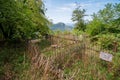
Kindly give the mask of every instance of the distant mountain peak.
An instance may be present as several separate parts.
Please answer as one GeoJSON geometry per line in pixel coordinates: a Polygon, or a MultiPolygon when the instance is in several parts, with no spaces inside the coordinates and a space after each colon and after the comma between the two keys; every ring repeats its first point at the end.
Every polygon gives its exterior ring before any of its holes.
{"type": "Polygon", "coordinates": [[[68,30],[72,30],[73,27],[65,24],[66,23],[61,22],[57,22],[59,23],[53,24],[50,28],[53,30],[58,30],[63,31],[68,30]]]}

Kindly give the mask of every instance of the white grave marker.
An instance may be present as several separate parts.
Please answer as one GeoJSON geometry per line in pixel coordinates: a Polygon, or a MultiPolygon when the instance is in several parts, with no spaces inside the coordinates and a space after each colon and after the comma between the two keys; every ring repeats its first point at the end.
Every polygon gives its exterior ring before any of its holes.
{"type": "Polygon", "coordinates": [[[100,52],[100,58],[106,61],[112,62],[113,55],[108,53],[102,52],[100,52]]]}

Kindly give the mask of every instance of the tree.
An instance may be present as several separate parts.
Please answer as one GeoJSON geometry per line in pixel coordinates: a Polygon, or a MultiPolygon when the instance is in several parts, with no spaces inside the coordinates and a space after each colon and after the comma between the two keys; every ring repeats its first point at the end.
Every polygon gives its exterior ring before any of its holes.
{"type": "Polygon", "coordinates": [[[90,22],[87,26],[86,32],[93,36],[101,34],[111,33],[115,33],[116,34],[120,33],[120,25],[119,27],[120,23],[120,4],[113,4],[115,5],[111,4],[109,4],[109,3],[105,5],[105,8],[99,11],[97,12],[99,13],[93,14],[93,20],[91,21],[90,22]]]}
{"type": "Polygon", "coordinates": [[[93,20],[89,22],[89,24],[87,26],[86,32],[90,34],[90,36],[92,36],[91,40],[93,43],[93,41],[100,45],[102,48],[111,50],[112,48],[113,50],[113,44],[115,43],[120,44],[118,43],[120,36],[120,3],[118,4],[109,4],[109,3],[105,5],[105,8],[99,11],[97,12],[99,13],[93,14],[93,20]]]}
{"type": "Polygon", "coordinates": [[[105,29],[105,24],[103,24],[103,22],[99,19],[97,14],[94,13],[92,16],[93,18],[93,20],[89,22],[87,26],[86,31],[88,33],[92,36],[98,35],[99,34],[104,33],[105,29]]]}
{"type": "Polygon", "coordinates": [[[83,18],[84,18],[85,15],[86,17],[85,12],[86,12],[85,9],[80,9],[80,6],[78,6],[73,12],[72,17],[72,21],[75,22],[76,22],[75,25],[75,29],[82,30],[80,31],[85,31],[86,26],[85,28],[85,22],[83,18]]]}
{"type": "Polygon", "coordinates": [[[43,3],[41,0],[0,0],[0,32],[1,32],[0,34],[3,35],[4,39],[29,39],[33,38],[37,36],[36,33],[41,34],[41,35],[48,32],[49,31],[48,24],[49,26],[49,22],[45,16],[45,11],[43,3]]]}

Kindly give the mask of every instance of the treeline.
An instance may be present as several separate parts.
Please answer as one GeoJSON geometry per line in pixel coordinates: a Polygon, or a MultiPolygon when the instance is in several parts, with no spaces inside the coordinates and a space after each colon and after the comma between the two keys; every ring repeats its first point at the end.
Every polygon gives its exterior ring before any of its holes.
{"type": "Polygon", "coordinates": [[[120,39],[120,3],[117,3],[113,4],[109,3],[107,4],[106,4],[104,9],[100,10],[96,13],[93,13],[92,18],[92,20],[90,21],[86,21],[85,22],[84,17],[88,15],[85,14],[86,10],[80,8],[79,6],[73,11],[72,20],[76,22],[75,25],[74,31],[76,34],[80,34],[84,32],[85,33],[93,38],[92,40],[96,41],[100,44],[105,48],[110,48],[110,50],[114,43],[115,45],[116,43],[116,47],[119,43],[118,43],[120,39]]]}
{"type": "Polygon", "coordinates": [[[99,34],[114,33],[120,33],[120,3],[113,4],[107,3],[109,4],[106,4],[104,9],[98,11],[97,13],[93,13],[92,18],[92,20],[91,21],[87,21],[87,23],[84,19],[85,16],[89,16],[85,14],[86,10],[84,9],[80,9],[79,5],[73,12],[72,19],[72,20],[76,22],[75,25],[75,29],[81,31],[85,32],[92,36],[98,35],[99,34]]]}
{"type": "Polygon", "coordinates": [[[111,33],[118,34],[120,33],[120,4],[106,4],[104,9],[99,11],[99,12],[95,14],[94,12],[93,16],[93,20],[90,22],[88,24],[86,28],[86,33],[87,31],[90,35],[94,36],[100,34],[107,34],[111,33]]]}
{"type": "Polygon", "coordinates": [[[45,10],[46,10],[43,2],[41,1],[43,0],[0,0],[0,39],[9,40],[10,40],[31,39],[39,37],[41,35],[43,35],[49,32],[49,30],[48,26],[50,23],[45,16],[45,10]]]}

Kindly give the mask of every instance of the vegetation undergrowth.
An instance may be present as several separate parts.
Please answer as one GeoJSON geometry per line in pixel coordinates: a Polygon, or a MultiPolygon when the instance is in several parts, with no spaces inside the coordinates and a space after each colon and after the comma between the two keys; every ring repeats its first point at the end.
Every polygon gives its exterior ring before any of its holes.
{"type": "Polygon", "coordinates": [[[26,53],[26,48],[25,43],[7,43],[1,46],[3,47],[0,47],[0,80],[5,80],[3,79],[8,80],[13,80],[17,77],[19,77],[19,75],[23,73],[23,71],[27,69],[29,65],[29,61],[28,57],[26,53]]]}

